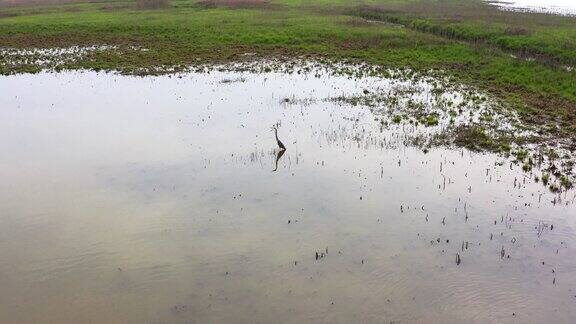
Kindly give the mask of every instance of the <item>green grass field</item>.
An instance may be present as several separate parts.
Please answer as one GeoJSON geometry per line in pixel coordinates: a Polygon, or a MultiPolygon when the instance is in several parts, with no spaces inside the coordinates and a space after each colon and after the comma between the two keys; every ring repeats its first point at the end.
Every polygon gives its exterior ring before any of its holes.
{"type": "MultiPolygon", "coordinates": [[[[100,1],[34,6],[21,5],[0,7],[0,48],[59,47],[100,44],[121,46],[124,50],[98,53],[68,64],[68,68],[118,69],[128,73],[145,67],[182,66],[203,62],[218,62],[238,59],[244,53],[251,52],[263,56],[301,55],[320,56],[334,59],[359,60],[391,68],[436,69],[445,71],[459,79],[487,90],[503,99],[528,120],[539,123],[550,122],[560,125],[559,131],[572,136],[576,133],[576,71],[568,67],[576,66],[576,19],[543,14],[502,12],[477,0],[378,0],[356,1],[332,0],[207,0],[172,0],[168,9],[138,10],[134,2],[118,1],[100,1]],[[146,47],[147,51],[131,50],[131,46],[146,47]]],[[[10,64],[10,56],[0,54],[0,72],[5,74],[39,70],[33,63],[10,64]]]]}

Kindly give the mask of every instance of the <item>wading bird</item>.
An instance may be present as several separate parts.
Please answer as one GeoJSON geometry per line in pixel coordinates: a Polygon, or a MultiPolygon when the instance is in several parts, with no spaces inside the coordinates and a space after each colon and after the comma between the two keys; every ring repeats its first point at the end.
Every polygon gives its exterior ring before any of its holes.
{"type": "Polygon", "coordinates": [[[280,150],[282,151],[286,150],[286,148],[283,143],[279,140],[278,135],[278,127],[279,126],[275,125],[271,127],[273,129],[275,133],[275,137],[280,150]]]}

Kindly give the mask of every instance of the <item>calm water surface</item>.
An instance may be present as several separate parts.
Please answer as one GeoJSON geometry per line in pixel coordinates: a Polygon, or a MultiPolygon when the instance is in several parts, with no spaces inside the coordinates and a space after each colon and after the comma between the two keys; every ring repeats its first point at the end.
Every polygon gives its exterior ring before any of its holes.
{"type": "Polygon", "coordinates": [[[324,98],[389,88],[395,81],[373,78],[355,80],[331,75],[221,72],[184,74],[180,77],[128,77],[88,71],[0,77],[0,121],[0,323],[278,323],[332,323],[433,322],[576,323],[575,192],[553,194],[506,158],[458,149],[433,149],[426,154],[421,149],[406,145],[408,125],[381,126],[368,108],[341,106],[324,98]],[[288,148],[276,165],[277,147],[270,126],[279,123],[279,137],[288,148]],[[283,98],[318,98],[287,102],[283,98]]]}
{"type": "Polygon", "coordinates": [[[496,0],[494,1],[488,1],[493,3],[502,8],[510,10],[531,11],[549,13],[567,15],[576,15],[576,1],[572,0],[496,0]]]}

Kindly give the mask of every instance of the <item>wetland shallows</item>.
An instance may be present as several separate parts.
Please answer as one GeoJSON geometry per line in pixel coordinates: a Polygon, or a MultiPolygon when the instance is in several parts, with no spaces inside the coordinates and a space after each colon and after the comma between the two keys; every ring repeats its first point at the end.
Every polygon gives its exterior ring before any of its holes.
{"type": "Polygon", "coordinates": [[[576,318],[575,206],[573,190],[554,192],[533,177],[540,171],[525,171],[516,157],[477,152],[451,146],[427,146],[426,141],[454,124],[467,124],[491,110],[489,100],[463,104],[464,117],[453,117],[445,103],[472,97],[455,90],[432,94],[433,82],[371,77],[356,79],[311,69],[293,73],[216,71],[144,78],[92,72],[45,73],[0,77],[0,87],[11,95],[1,96],[0,223],[0,322],[297,322],[539,322],[572,323],[576,318]],[[279,137],[287,148],[276,167],[277,145],[270,127],[280,122],[279,137]],[[367,102],[374,93],[392,94],[399,102],[367,102]],[[413,111],[422,111],[424,118],[416,118],[413,111]]]}

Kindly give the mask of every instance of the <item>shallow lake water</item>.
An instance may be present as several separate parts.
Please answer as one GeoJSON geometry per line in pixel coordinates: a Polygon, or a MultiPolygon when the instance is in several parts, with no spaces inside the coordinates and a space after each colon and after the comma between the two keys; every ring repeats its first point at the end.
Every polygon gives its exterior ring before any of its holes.
{"type": "MultiPolygon", "coordinates": [[[[574,191],[552,193],[506,157],[454,148],[433,148],[428,152],[409,144],[410,124],[381,124],[369,107],[351,107],[326,99],[399,86],[403,83],[374,77],[355,79],[323,73],[262,73],[216,71],[175,76],[135,77],[93,72],[46,73],[0,77],[0,124],[0,323],[170,323],[361,323],[403,322],[470,323],[474,322],[569,323],[576,322],[576,212],[574,191]],[[280,158],[271,125],[279,125],[279,137],[288,149],[280,158]]],[[[415,96],[426,97],[425,87],[415,96]]]]}
{"type": "Polygon", "coordinates": [[[507,10],[528,11],[547,13],[566,15],[576,15],[576,1],[572,0],[491,0],[487,1],[507,10]]]}

